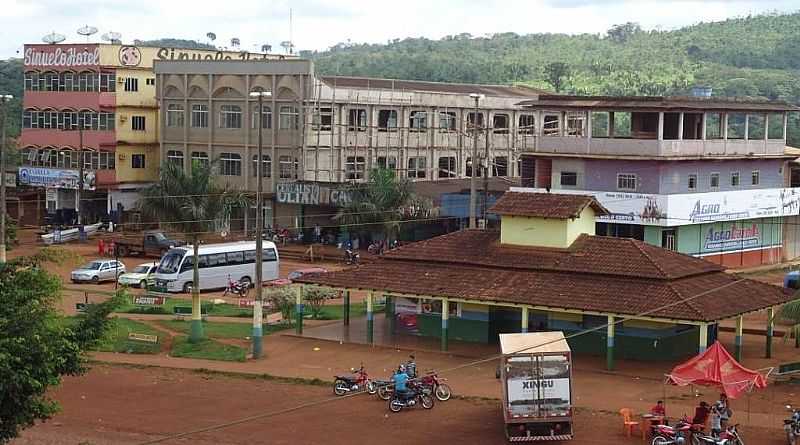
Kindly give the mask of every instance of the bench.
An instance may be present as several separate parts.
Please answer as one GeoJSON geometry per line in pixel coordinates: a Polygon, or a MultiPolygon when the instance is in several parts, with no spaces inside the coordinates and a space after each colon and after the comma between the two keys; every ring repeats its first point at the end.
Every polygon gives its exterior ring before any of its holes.
{"type": "Polygon", "coordinates": [[[777,381],[790,381],[796,378],[800,377],[800,362],[793,362],[787,363],[779,364],[777,368],[771,376],[777,381]]]}
{"type": "MultiPolygon", "coordinates": [[[[175,317],[179,320],[183,320],[186,316],[191,317],[192,313],[192,308],[185,306],[174,306],[173,310],[175,317]]],[[[201,319],[206,320],[208,315],[207,308],[201,308],[201,319]]]]}

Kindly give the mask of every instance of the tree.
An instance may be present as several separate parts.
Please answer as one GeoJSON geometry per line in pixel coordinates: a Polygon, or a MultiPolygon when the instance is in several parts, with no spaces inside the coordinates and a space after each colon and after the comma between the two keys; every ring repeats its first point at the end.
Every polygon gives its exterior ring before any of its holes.
{"type": "Polygon", "coordinates": [[[408,180],[397,178],[392,170],[378,168],[371,171],[367,182],[353,186],[350,190],[352,199],[347,205],[339,209],[334,219],[346,226],[351,226],[358,232],[366,232],[377,229],[381,231],[386,242],[399,235],[400,224],[405,221],[422,218],[429,215],[431,205],[429,201],[414,194],[411,189],[411,184],[408,180]]]}
{"type": "Polygon", "coordinates": [[[59,410],[58,404],[47,397],[48,389],[59,384],[64,375],[79,375],[87,371],[85,351],[97,345],[107,332],[109,325],[108,316],[126,299],[122,292],[101,304],[90,304],[86,314],[71,328],[66,325],[59,314],[61,285],[59,277],[46,272],[45,264],[53,252],[15,259],[0,268],[0,293],[4,301],[0,305],[0,445],[18,436],[22,429],[32,426],[36,420],[46,420],[59,410]]]}
{"type": "Polygon", "coordinates": [[[565,81],[570,75],[570,69],[568,65],[562,62],[552,62],[544,66],[545,79],[554,88],[557,93],[561,91],[565,81]]]}
{"type": "Polygon", "coordinates": [[[319,316],[327,300],[334,296],[334,291],[317,286],[305,286],[303,296],[305,301],[311,310],[312,319],[317,319],[319,316]]]}
{"type": "Polygon", "coordinates": [[[225,185],[218,185],[215,180],[212,164],[196,162],[192,164],[191,174],[187,173],[182,166],[166,161],[160,169],[159,182],[142,190],[137,206],[145,217],[173,228],[190,237],[194,251],[192,291],[192,318],[190,336],[190,342],[202,341],[203,335],[199,289],[199,245],[204,234],[221,231],[227,225],[234,210],[248,207],[249,200],[246,195],[225,185]]]}
{"type": "MultiPolygon", "coordinates": [[[[800,344],[800,299],[797,299],[782,306],[778,315],[783,319],[792,323],[792,325],[789,329],[789,335],[784,337],[785,340],[790,337],[794,338],[796,343],[800,344]]],[[[795,293],[795,297],[800,297],[799,293],[795,293]]]]}
{"type": "Polygon", "coordinates": [[[642,32],[642,30],[639,24],[634,22],[628,22],[626,23],[613,25],[607,32],[608,38],[617,43],[625,43],[635,34],[642,32]]]}

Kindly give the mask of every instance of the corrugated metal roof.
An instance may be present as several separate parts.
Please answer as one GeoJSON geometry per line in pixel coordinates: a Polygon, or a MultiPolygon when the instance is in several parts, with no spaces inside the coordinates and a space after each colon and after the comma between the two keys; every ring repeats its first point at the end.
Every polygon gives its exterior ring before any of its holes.
{"type": "Polygon", "coordinates": [[[747,98],[703,97],[683,96],[578,96],[543,94],[532,100],[521,101],[518,105],[540,109],[585,108],[620,110],[704,110],[757,111],[800,111],[800,107],[781,101],[763,101],[747,98]]]}
{"type": "Polygon", "coordinates": [[[435,82],[408,80],[339,76],[320,76],[321,80],[331,87],[369,89],[399,90],[425,92],[432,92],[462,94],[467,95],[473,93],[483,94],[487,96],[502,97],[518,97],[525,98],[536,97],[547,92],[524,86],[514,86],[479,84],[470,84],[435,82]]]}

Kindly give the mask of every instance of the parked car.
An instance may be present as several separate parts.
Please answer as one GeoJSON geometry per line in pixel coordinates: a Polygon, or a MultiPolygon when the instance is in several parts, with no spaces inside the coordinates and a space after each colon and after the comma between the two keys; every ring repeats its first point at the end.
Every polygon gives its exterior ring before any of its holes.
{"type": "Polygon", "coordinates": [[[124,285],[142,288],[145,289],[148,285],[154,283],[154,275],[158,266],[157,261],[152,263],[144,263],[137,266],[134,269],[119,276],[117,280],[120,285],[124,285]]]}
{"type": "Polygon", "coordinates": [[[126,272],[125,265],[121,262],[114,260],[95,260],[81,266],[77,269],[71,272],[71,280],[73,283],[86,282],[98,283],[104,281],[111,281],[116,280],[118,276],[126,272]]]}

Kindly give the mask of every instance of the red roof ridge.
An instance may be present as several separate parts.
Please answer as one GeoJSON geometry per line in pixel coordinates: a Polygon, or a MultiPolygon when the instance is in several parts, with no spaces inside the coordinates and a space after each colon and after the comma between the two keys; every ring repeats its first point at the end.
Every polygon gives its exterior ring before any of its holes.
{"type": "MultiPolygon", "coordinates": [[[[697,297],[695,296],[691,298],[684,297],[682,293],[677,289],[676,289],[674,285],[675,281],[671,280],[667,282],[667,286],[678,296],[679,301],[683,302],[691,309],[702,319],[704,315],[701,309],[693,304],[693,299],[697,297]]],[[[719,272],[711,272],[714,273],[721,273],[719,272]]]]}
{"type": "Polygon", "coordinates": [[[637,240],[630,238],[629,241],[644,255],[657,270],[661,273],[664,278],[672,278],[670,274],[665,271],[661,266],[644,248],[637,240]]]}

